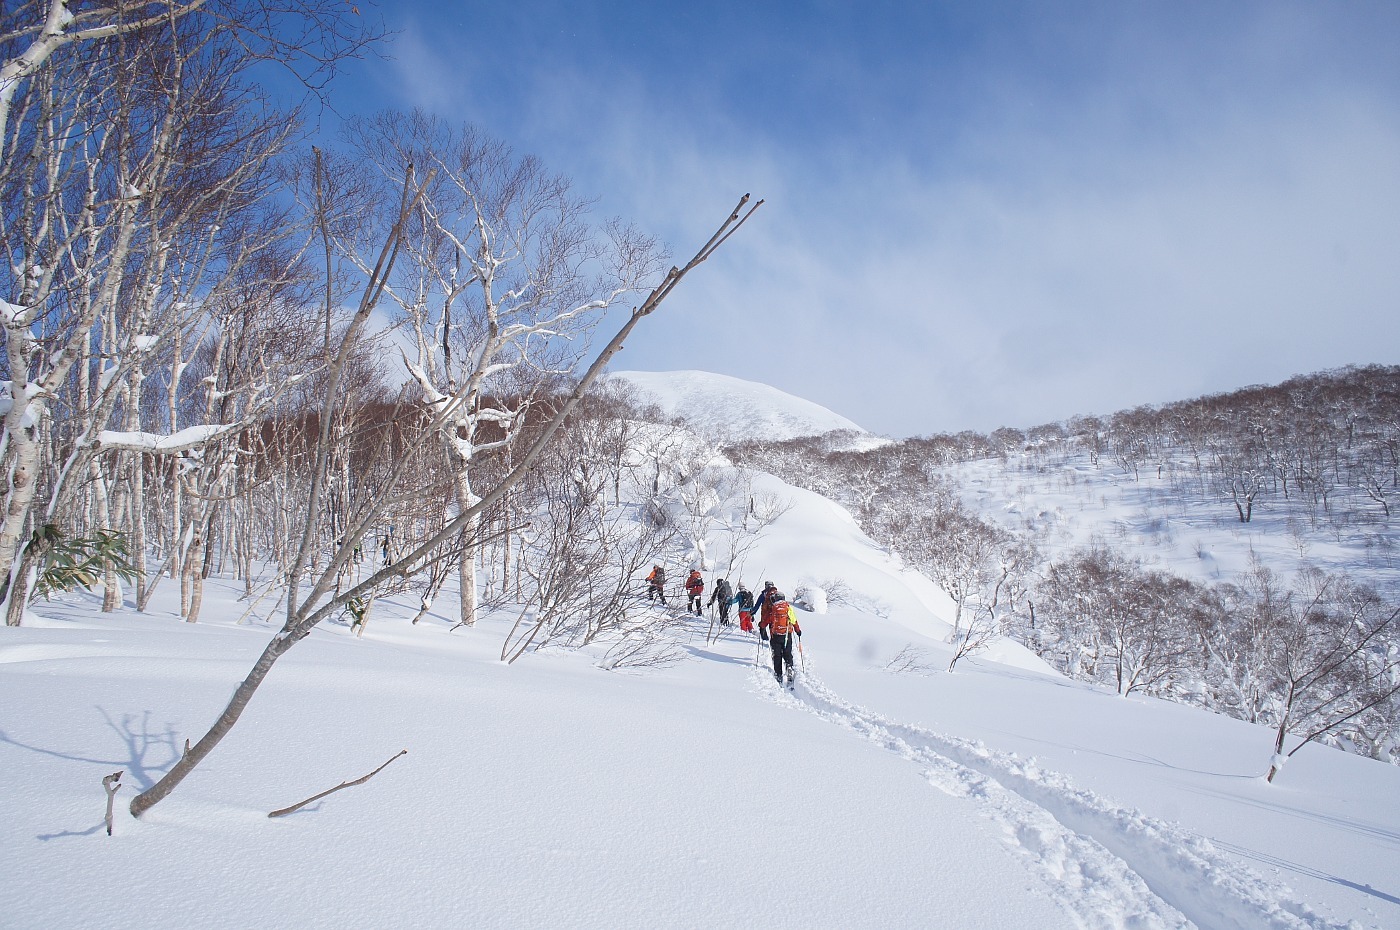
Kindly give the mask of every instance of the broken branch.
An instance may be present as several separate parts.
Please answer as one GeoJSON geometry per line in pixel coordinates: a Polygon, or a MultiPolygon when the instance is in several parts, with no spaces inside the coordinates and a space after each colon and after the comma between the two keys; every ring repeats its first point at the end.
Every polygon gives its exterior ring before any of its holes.
{"type": "MultiPolygon", "coordinates": [[[[407,750],[405,749],[399,752],[373,771],[358,779],[343,783],[326,791],[320,793],[289,807],[268,813],[269,818],[281,817],[292,813],[309,804],[345,788],[362,784],[377,774],[402,755],[406,754],[407,750]]],[[[110,809],[109,811],[109,825],[110,823],[110,809]]]]}

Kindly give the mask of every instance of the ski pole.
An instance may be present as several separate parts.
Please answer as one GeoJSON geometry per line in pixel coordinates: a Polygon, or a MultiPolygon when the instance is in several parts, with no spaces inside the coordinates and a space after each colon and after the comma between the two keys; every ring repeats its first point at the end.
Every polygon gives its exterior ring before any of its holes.
{"type": "Polygon", "coordinates": [[[806,669],[805,658],[805,650],[802,644],[801,636],[799,633],[798,638],[798,648],[801,659],[802,669],[805,673],[806,669]]]}

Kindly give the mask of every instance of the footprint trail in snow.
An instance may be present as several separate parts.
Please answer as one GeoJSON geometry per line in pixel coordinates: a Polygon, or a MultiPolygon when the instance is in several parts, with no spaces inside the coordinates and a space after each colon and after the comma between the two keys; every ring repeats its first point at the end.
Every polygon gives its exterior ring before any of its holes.
{"type": "Polygon", "coordinates": [[[1223,856],[1205,838],[1074,786],[1066,776],[1040,769],[1033,760],[990,750],[982,744],[890,720],[841,699],[810,672],[802,673],[796,693],[778,686],[767,668],[755,668],[752,674],[760,692],[779,703],[802,708],[920,766],[931,786],[977,805],[981,813],[1003,828],[1008,842],[1043,876],[1050,892],[1077,924],[1089,930],[1156,930],[1160,928],[1239,928],[1243,930],[1344,930],[1358,925],[1337,923],[1319,915],[1295,899],[1290,892],[1223,856]]]}

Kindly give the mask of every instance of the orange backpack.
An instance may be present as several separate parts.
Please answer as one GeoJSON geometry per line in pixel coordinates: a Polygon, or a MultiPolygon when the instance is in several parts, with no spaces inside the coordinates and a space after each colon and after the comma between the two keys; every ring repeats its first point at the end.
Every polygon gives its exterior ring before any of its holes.
{"type": "Polygon", "coordinates": [[[770,621],[773,634],[781,636],[788,633],[792,625],[791,610],[790,605],[784,600],[779,600],[771,605],[770,621]]]}

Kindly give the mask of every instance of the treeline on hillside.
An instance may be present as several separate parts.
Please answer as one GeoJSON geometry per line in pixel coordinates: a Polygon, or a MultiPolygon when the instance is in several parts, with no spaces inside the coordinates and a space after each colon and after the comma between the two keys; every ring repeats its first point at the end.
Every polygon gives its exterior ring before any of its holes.
{"type": "Polygon", "coordinates": [[[1036,428],[915,438],[864,451],[843,451],[844,436],[834,435],[729,449],[730,456],[846,504],[867,533],[934,580],[955,603],[954,663],[1000,633],[1014,637],[1070,676],[1109,684],[1123,694],[1149,692],[1276,728],[1279,759],[1315,739],[1378,758],[1400,762],[1400,626],[1396,606],[1357,577],[1313,571],[1285,580],[1261,565],[1231,583],[1203,584],[1148,567],[1100,544],[1053,559],[1037,549],[1035,538],[990,524],[964,506],[945,468],[953,463],[992,457],[1025,457],[1038,464],[1078,454],[1135,478],[1147,468],[1186,492],[1222,501],[1246,521],[1263,495],[1301,502],[1313,513],[1338,522],[1356,518],[1344,505],[1377,504],[1369,519],[1387,522],[1397,485],[1397,445],[1400,435],[1400,368],[1366,367],[1295,378],[1280,385],[1036,428]]]}
{"type": "MultiPolygon", "coordinates": [[[[1295,377],[1274,386],[1256,386],[1159,406],[1144,406],[1106,416],[1080,416],[1023,430],[1004,426],[987,435],[970,431],[911,438],[896,445],[923,461],[940,465],[1019,454],[1043,461],[1081,453],[1093,464],[1110,463],[1135,480],[1147,474],[1190,496],[1218,501],[1241,522],[1250,522],[1258,505],[1281,504],[1300,507],[1313,523],[1368,519],[1388,522],[1400,494],[1400,366],[1351,366],[1346,368],[1295,377]]],[[[795,440],[794,447],[810,457],[813,444],[831,440],[795,440]]],[[[835,453],[845,458],[869,453],[835,453]]]]}

